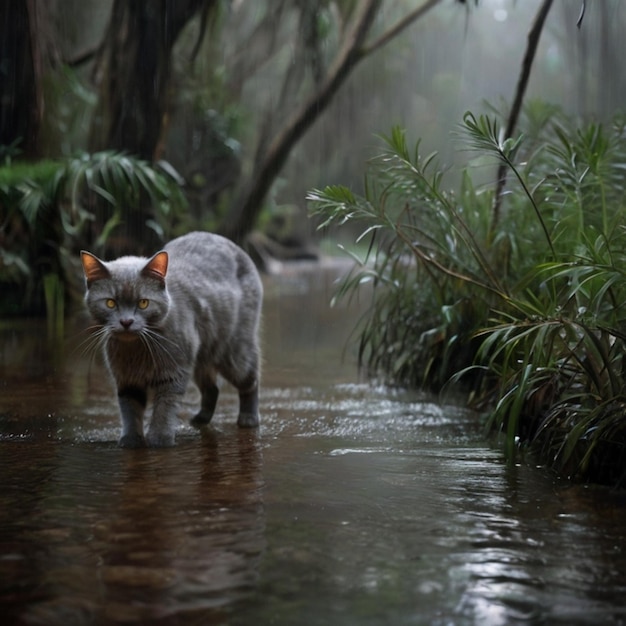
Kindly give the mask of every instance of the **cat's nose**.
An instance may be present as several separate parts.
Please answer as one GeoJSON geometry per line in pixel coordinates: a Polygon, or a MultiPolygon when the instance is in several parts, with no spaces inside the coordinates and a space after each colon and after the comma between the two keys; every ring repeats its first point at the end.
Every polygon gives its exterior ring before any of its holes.
{"type": "Polygon", "coordinates": [[[120,319],[120,323],[124,329],[128,330],[132,325],[134,323],[134,319],[130,318],[123,318],[125,319],[120,319]]]}

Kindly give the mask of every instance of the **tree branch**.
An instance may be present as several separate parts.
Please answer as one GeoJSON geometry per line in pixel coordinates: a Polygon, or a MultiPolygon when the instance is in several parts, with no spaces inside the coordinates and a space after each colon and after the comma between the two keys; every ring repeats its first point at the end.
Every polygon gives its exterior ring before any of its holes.
{"type": "Polygon", "coordinates": [[[582,3],[578,19],[576,23],[577,28],[579,29],[581,28],[585,13],[586,8],[586,4],[585,0],[583,0],[582,3]]]}
{"type": "Polygon", "coordinates": [[[222,224],[221,233],[236,241],[240,241],[253,224],[261,204],[276,177],[286,161],[293,146],[303,135],[326,107],[352,69],[362,57],[361,46],[378,12],[382,0],[364,0],[352,28],[346,36],[344,44],[321,86],[288,121],[269,146],[264,158],[257,168],[250,185],[239,199],[228,216],[228,223],[222,224]]]}
{"type": "MultiPolygon", "coordinates": [[[[505,139],[512,137],[516,127],[530,76],[532,66],[546,18],[554,0],[544,0],[536,16],[528,35],[526,51],[523,61],[514,99],[505,131],[505,139]]],[[[507,163],[501,162],[498,168],[496,180],[497,184],[491,223],[491,232],[495,230],[499,222],[503,193],[506,183],[507,163]]]]}
{"type": "Polygon", "coordinates": [[[377,39],[362,49],[362,55],[367,56],[374,52],[385,45],[391,40],[408,27],[415,21],[419,19],[432,8],[441,2],[441,0],[427,0],[424,4],[419,7],[408,14],[392,27],[385,32],[377,39]]]}
{"type": "Polygon", "coordinates": [[[421,6],[409,14],[367,47],[364,42],[379,11],[383,0],[363,0],[360,4],[352,26],[345,35],[343,45],[319,88],[286,123],[270,144],[261,162],[255,170],[250,184],[239,197],[227,219],[227,223],[222,224],[220,231],[223,235],[240,242],[253,225],[268,191],[287,160],[292,148],[311,126],[327,106],[358,62],[387,43],[399,33],[439,3],[442,0],[428,0],[421,6]]]}
{"type": "Polygon", "coordinates": [[[95,59],[100,52],[101,44],[97,44],[99,45],[79,53],[71,59],[64,59],[63,62],[66,65],[72,68],[79,67],[95,59]]]}

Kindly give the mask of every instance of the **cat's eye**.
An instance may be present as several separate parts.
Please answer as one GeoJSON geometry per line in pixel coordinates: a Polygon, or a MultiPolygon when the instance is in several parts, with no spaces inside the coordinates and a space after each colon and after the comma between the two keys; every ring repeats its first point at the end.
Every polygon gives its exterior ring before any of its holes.
{"type": "Polygon", "coordinates": [[[139,299],[137,303],[138,308],[142,310],[144,310],[148,307],[149,303],[149,300],[147,299],[139,299]]]}
{"type": "Polygon", "coordinates": [[[106,299],[105,303],[108,309],[114,309],[116,306],[116,302],[114,299],[108,298],[110,299],[106,299]]]}

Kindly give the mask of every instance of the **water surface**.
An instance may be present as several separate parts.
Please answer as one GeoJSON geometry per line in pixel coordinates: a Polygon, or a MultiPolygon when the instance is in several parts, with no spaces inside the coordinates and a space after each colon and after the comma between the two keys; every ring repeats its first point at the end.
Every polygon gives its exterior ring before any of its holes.
{"type": "Polygon", "coordinates": [[[529,464],[506,466],[499,449],[485,441],[474,414],[431,397],[374,387],[359,381],[350,350],[344,354],[345,342],[359,315],[359,306],[328,308],[336,271],[310,268],[266,278],[262,426],[257,433],[236,429],[236,396],[225,386],[212,426],[199,432],[185,424],[196,408],[197,393],[192,389],[183,408],[177,448],[162,450],[122,450],[117,447],[118,425],[114,397],[101,364],[75,349],[77,328],[70,328],[67,348],[50,347],[43,325],[31,321],[0,325],[0,610],[3,624],[310,624],[375,625],[622,624],[626,622],[626,497],[624,492],[568,484],[529,464]]]}

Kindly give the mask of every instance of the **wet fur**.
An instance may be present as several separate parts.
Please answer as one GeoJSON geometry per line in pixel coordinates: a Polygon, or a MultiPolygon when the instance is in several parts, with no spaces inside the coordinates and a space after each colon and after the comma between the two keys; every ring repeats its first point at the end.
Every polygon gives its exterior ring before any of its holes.
{"type": "Polygon", "coordinates": [[[259,348],[258,332],[262,295],[262,286],[255,266],[243,251],[227,239],[208,233],[194,232],[174,240],[150,259],[142,257],[123,257],[107,263],[86,252],[81,253],[87,286],[85,298],[87,307],[96,324],[95,339],[103,348],[106,362],[116,384],[123,431],[118,443],[123,447],[174,446],[178,407],[189,382],[193,380],[201,391],[201,408],[191,422],[199,427],[212,419],[218,398],[217,375],[220,374],[238,389],[240,402],[238,424],[242,427],[258,427],[259,348]],[[153,401],[153,416],[144,435],[143,416],[149,398],[153,401]],[[138,303],[149,301],[143,310],[138,303]]]}

